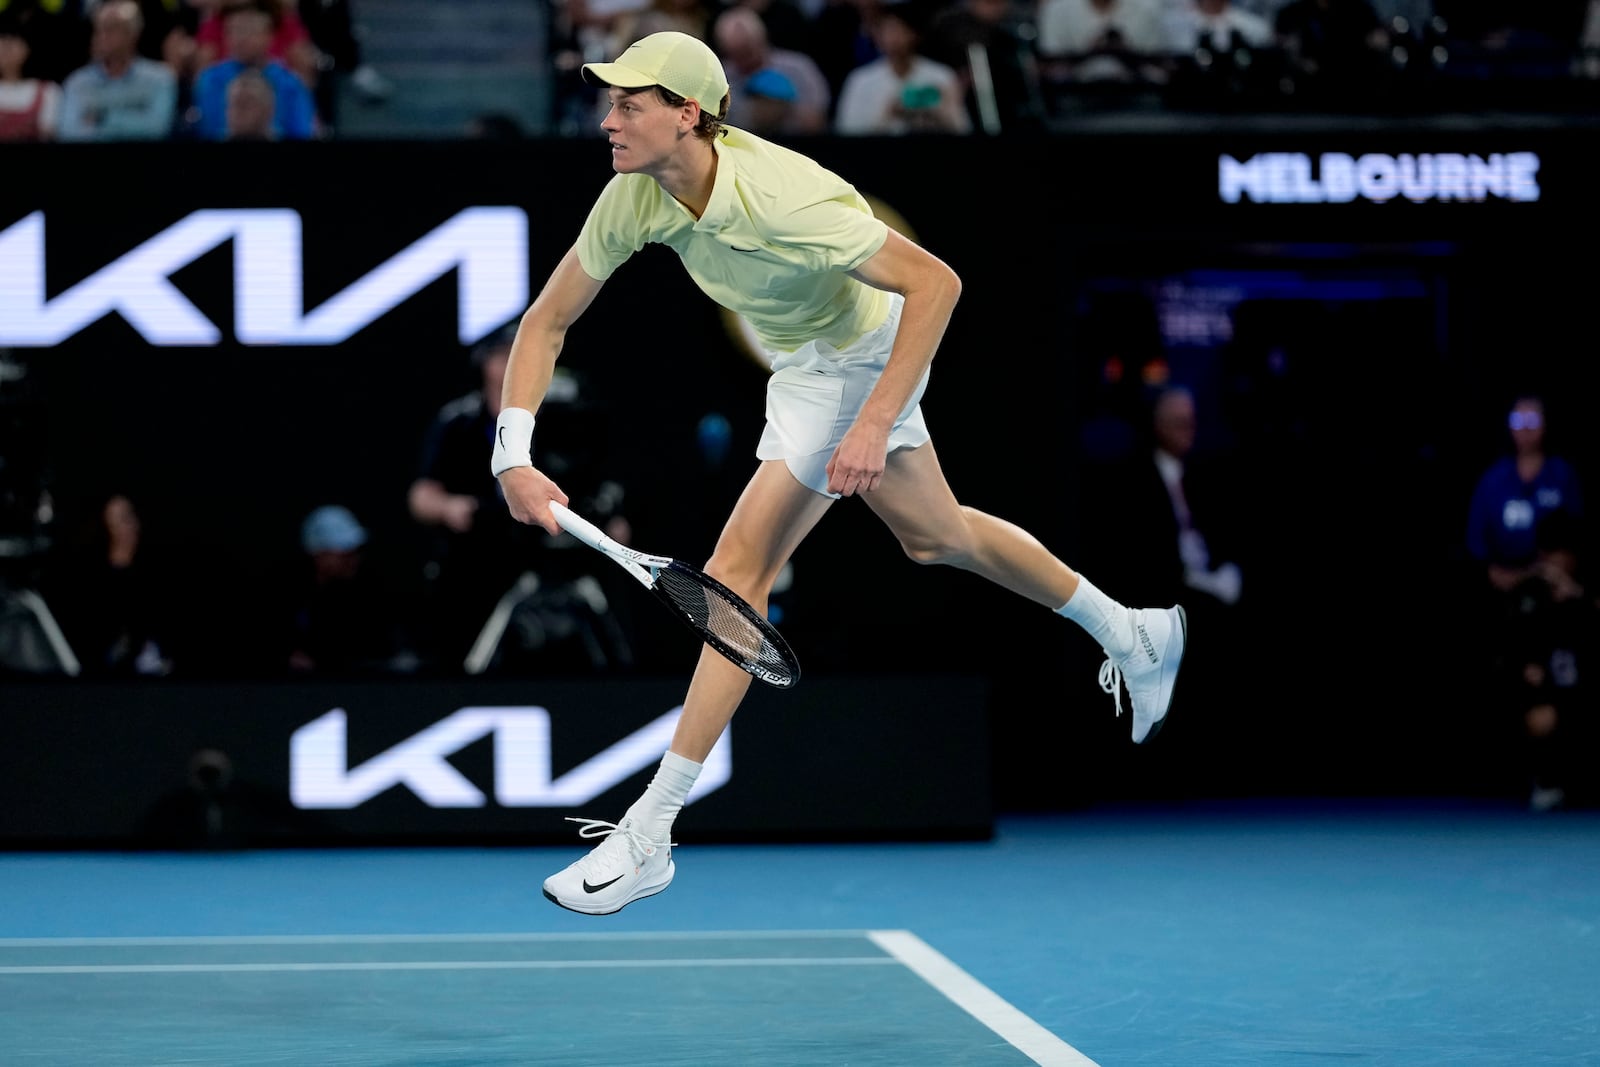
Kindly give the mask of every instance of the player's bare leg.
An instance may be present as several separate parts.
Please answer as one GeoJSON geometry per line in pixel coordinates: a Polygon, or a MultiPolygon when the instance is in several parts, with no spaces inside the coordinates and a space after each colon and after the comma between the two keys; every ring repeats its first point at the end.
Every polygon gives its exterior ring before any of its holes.
{"type": "Polygon", "coordinates": [[[1115,697],[1118,715],[1122,710],[1122,684],[1125,679],[1132,707],[1133,741],[1145,742],[1165,719],[1187,641],[1187,617],[1182,607],[1130,609],[1113,600],[1047,550],[1032,534],[1009,522],[958,503],[946,480],[931,443],[891,454],[878,488],[863,495],[868,504],[893,532],[910,558],[919,562],[945,564],[975,573],[1077,622],[1100,643],[1109,658],[1100,670],[1100,686],[1115,697]]]}
{"type": "Polygon", "coordinates": [[[891,454],[878,488],[862,495],[866,503],[888,525],[910,558],[920,563],[940,563],[973,572],[1046,607],[1056,608],[1070,600],[1079,586],[1080,577],[1024,528],[959,503],[947,482],[931,442],[914,449],[902,449],[891,454]]]}

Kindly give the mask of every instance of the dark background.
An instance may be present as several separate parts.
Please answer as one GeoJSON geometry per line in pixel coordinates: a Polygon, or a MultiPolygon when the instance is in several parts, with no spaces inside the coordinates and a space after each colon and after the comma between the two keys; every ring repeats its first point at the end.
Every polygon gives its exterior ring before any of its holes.
{"type": "MultiPolygon", "coordinates": [[[[1116,541],[1117,497],[1084,489],[1094,429],[1114,409],[1102,376],[1107,359],[1160,367],[1201,394],[1202,447],[1233,461],[1250,588],[1246,620],[1221,641],[1193,634],[1194,674],[1158,744],[1135,748],[1094,680],[1100,651],[1075,627],[965,574],[913,566],[859,502],[843,501],[798,553],[783,624],[810,678],[961,673],[985,682],[994,802],[1002,810],[1055,809],[1113,799],[1325,793],[1502,793],[1523,787],[1502,755],[1506,729],[1480,690],[1461,539],[1472,482],[1504,444],[1503,416],[1516,388],[1547,393],[1553,447],[1595,469],[1585,384],[1594,352],[1586,242],[1594,230],[1595,135],[1584,127],[1477,124],[1470,128],[1069,134],[968,143],[826,139],[800,145],[895,213],[912,235],[960,271],[966,287],[923,405],[950,482],[963,502],[1019,523],[1092,578],[1129,565],[1083,552],[1116,541]],[[1262,152],[1539,152],[1541,197],[1535,203],[1223,204],[1216,195],[1217,158],[1262,152]],[[1181,315],[1227,324],[1195,341],[1181,337],[1181,315]]],[[[320,503],[350,505],[403,572],[416,541],[404,504],[425,425],[440,404],[475,384],[455,327],[455,280],[448,275],[338,347],[246,347],[231,340],[231,252],[224,245],[172,279],[230,338],[214,348],[153,348],[114,315],[52,349],[12,349],[27,377],[10,385],[11,455],[36,458],[63,527],[115,486],[138,500],[149,544],[171,563],[175,677],[253,686],[272,681],[273,585],[297,552],[299,519],[320,503]]],[[[533,291],[568,246],[609,169],[598,141],[9,147],[0,229],[43,209],[52,296],[200,207],[294,206],[304,218],[306,307],[313,307],[468,205],[517,205],[528,211],[533,291]]],[[[628,491],[637,548],[695,559],[709,553],[705,524],[725,512],[740,481],[706,473],[694,437],[701,416],[720,411],[733,425],[735,456],[752,465],[765,375],[666,250],[652,247],[621,269],[570,335],[563,362],[582,378],[589,426],[628,491]]],[[[637,613],[640,677],[685,679],[692,660],[681,634],[649,608],[637,613]]],[[[175,684],[150,678],[108,695],[138,717],[140,687],[175,684]]],[[[0,685],[0,717],[30,700],[26,683],[0,685]]]]}

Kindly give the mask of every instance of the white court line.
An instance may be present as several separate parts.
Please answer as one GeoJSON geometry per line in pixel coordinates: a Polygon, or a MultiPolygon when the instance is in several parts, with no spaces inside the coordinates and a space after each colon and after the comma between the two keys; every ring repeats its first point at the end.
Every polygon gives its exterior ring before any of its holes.
{"type": "Polygon", "coordinates": [[[507,961],[406,961],[284,962],[195,964],[41,965],[0,966],[0,975],[219,973],[254,972],[423,971],[692,968],[814,966],[898,966],[902,962],[888,956],[867,957],[795,958],[787,957],[727,959],[723,958],[507,961]]]}
{"type": "Polygon", "coordinates": [[[1048,1067],[1098,1067],[1094,1062],[1007,1002],[912,933],[905,930],[865,931],[872,941],[960,1007],[1039,1064],[1048,1067]]]}
{"type": "Polygon", "coordinates": [[[842,938],[866,938],[867,930],[830,930],[671,931],[558,933],[506,932],[451,934],[308,934],[69,937],[34,937],[0,938],[0,947],[82,947],[214,945],[277,945],[499,943],[582,941],[757,940],[842,938]]]}

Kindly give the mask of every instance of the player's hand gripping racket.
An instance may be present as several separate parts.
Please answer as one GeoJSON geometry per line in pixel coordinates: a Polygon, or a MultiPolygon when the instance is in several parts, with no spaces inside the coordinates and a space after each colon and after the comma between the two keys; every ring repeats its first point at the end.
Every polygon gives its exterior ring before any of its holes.
{"type": "Polygon", "coordinates": [[[560,503],[551,500],[549,507],[557,522],[573,536],[612,559],[670,607],[676,615],[701,635],[707,644],[754,677],[781,689],[796,685],[800,671],[795,654],[772,624],[738,595],[702,571],[677,559],[644,554],[622,545],[560,503]]]}

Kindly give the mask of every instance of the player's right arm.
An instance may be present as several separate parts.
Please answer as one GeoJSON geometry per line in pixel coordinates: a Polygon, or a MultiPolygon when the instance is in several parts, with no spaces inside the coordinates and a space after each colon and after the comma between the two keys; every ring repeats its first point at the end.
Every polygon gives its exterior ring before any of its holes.
{"type": "Polygon", "coordinates": [[[584,271],[575,246],[566,253],[520,321],[509,359],[502,394],[502,411],[497,427],[496,466],[506,462],[505,452],[515,464],[497,474],[511,514],[520,522],[540,525],[553,535],[562,531],[547,507],[551,499],[567,505],[569,497],[526,458],[531,439],[533,417],[547,392],[569,328],[589,306],[604,284],[584,271]],[[520,431],[526,425],[526,437],[520,431]]]}

